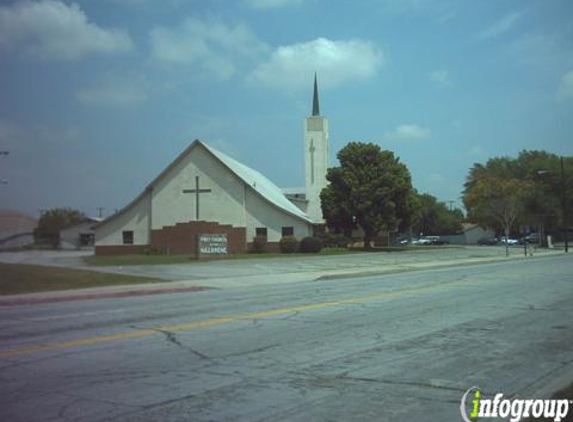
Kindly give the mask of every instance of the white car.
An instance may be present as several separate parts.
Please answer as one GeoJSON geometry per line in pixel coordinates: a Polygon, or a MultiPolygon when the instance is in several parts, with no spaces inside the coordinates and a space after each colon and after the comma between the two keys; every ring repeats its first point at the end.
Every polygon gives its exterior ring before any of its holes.
{"type": "Polygon", "coordinates": [[[519,243],[520,242],[516,239],[502,237],[500,240],[500,243],[510,245],[518,245],[519,243]]]}
{"type": "Polygon", "coordinates": [[[412,240],[412,244],[417,245],[428,245],[432,244],[432,240],[428,238],[424,237],[421,238],[416,240],[412,240]]]}

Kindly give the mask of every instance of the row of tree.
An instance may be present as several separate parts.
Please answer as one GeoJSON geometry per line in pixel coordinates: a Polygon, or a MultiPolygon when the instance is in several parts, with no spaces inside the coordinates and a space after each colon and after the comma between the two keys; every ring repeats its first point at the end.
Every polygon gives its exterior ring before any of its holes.
{"type": "Polygon", "coordinates": [[[539,233],[546,231],[555,232],[565,228],[566,212],[570,213],[573,184],[573,175],[567,169],[573,169],[573,157],[562,157],[543,151],[525,151],[520,152],[517,158],[501,157],[492,158],[484,164],[475,164],[470,170],[464,186],[463,201],[468,213],[468,218],[484,226],[492,227],[508,236],[519,233],[519,228],[529,227],[539,233]]]}
{"type": "Polygon", "coordinates": [[[429,194],[419,194],[412,186],[410,173],[406,166],[390,151],[383,150],[377,145],[370,143],[351,142],[338,152],[338,159],[341,166],[328,169],[327,179],[330,183],[321,193],[321,202],[323,214],[329,228],[347,235],[353,230],[360,227],[363,231],[365,248],[369,247],[373,238],[380,232],[393,232],[435,234],[452,234],[461,230],[464,217],[460,209],[450,210],[445,205],[429,194]]]}
{"type": "Polygon", "coordinates": [[[467,177],[463,193],[463,202],[468,214],[466,219],[460,209],[449,209],[430,194],[420,194],[412,187],[410,174],[406,166],[390,151],[383,150],[377,145],[369,143],[351,142],[337,153],[340,166],[328,169],[327,178],[330,183],[321,193],[322,210],[328,227],[348,235],[353,229],[362,228],[365,247],[369,247],[372,239],[381,231],[435,235],[452,234],[461,230],[463,222],[467,220],[504,233],[507,238],[521,227],[530,227],[529,231],[542,232],[546,230],[554,232],[565,225],[566,213],[570,212],[573,186],[573,174],[565,169],[572,169],[573,157],[560,157],[544,151],[522,151],[517,158],[500,157],[492,158],[484,164],[474,164],[467,177]]]}

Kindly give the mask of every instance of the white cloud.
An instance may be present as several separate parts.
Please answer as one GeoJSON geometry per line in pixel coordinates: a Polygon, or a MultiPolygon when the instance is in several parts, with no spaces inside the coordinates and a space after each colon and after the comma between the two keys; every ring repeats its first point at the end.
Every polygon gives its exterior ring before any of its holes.
{"type": "Polygon", "coordinates": [[[372,43],[360,40],[347,40],[335,41],[324,38],[319,38],[312,41],[279,47],[274,50],[267,61],[259,65],[251,75],[251,80],[281,90],[304,89],[308,87],[308,79],[316,70],[319,74],[321,87],[332,87],[353,79],[365,79],[373,76],[384,63],[384,55],[372,43]]]}
{"type": "Polygon", "coordinates": [[[450,84],[449,73],[447,70],[441,69],[430,73],[429,77],[432,82],[441,87],[446,86],[450,84]]]}
{"type": "Polygon", "coordinates": [[[512,28],[525,12],[521,11],[522,12],[513,12],[506,15],[492,25],[477,34],[476,37],[479,40],[483,40],[497,37],[508,31],[512,28]]]}
{"type": "Polygon", "coordinates": [[[256,9],[264,9],[279,8],[287,6],[302,4],[304,0],[247,0],[247,3],[252,7],[256,9]]]}
{"type": "Polygon", "coordinates": [[[573,99],[573,71],[570,71],[563,75],[561,79],[560,85],[557,92],[557,98],[562,100],[573,99]]]}
{"type": "Polygon", "coordinates": [[[128,51],[133,48],[133,43],[128,33],[122,30],[112,29],[106,29],[89,22],[85,13],[77,4],[67,5],[60,1],[46,0],[35,2],[26,0],[9,5],[0,7],[0,50],[20,52],[27,55],[45,59],[62,60],[75,60],[92,53],[108,54],[128,51]]]}
{"type": "Polygon", "coordinates": [[[237,63],[246,60],[253,60],[269,48],[253,34],[247,26],[240,24],[233,27],[219,22],[209,21],[203,21],[189,16],[178,28],[156,27],[151,32],[151,57],[158,62],[183,65],[194,64],[222,79],[229,79],[237,70],[237,63]]]}
{"type": "Polygon", "coordinates": [[[399,126],[391,132],[386,132],[382,138],[389,141],[399,141],[420,140],[428,138],[431,136],[431,130],[427,128],[422,127],[416,124],[404,124],[399,126]]]}
{"type": "Polygon", "coordinates": [[[118,79],[109,78],[96,86],[79,90],[76,94],[76,99],[81,103],[85,105],[102,106],[128,106],[137,104],[145,101],[148,97],[147,93],[140,82],[130,79],[118,79]]]}

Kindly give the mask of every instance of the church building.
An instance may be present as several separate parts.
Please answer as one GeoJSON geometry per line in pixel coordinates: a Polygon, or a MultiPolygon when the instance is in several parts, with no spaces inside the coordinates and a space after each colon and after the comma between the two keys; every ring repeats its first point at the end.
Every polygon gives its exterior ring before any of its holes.
{"type": "Polygon", "coordinates": [[[326,173],[328,157],[328,123],[326,118],[320,116],[317,80],[315,75],[312,115],[306,119],[304,144],[306,183],[305,189],[281,189],[259,172],[237,161],[200,140],[196,140],[162,172],[127,206],[95,226],[95,255],[108,255],[142,253],[150,246],[168,254],[195,254],[197,246],[197,236],[207,234],[226,234],[228,241],[228,254],[248,252],[254,236],[263,236],[267,238],[269,250],[278,249],[278,241],[285,236],[292,235],[299,239],[313,235],[313,225],[323,223],[319,194],[326,185],[326,173]]]}

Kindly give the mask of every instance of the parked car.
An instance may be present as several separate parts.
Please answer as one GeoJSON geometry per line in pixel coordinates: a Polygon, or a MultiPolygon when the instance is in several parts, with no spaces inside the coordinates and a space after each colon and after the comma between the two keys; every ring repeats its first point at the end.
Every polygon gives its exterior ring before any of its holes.
{"type": "Polygon", "coordinates": [[[500,241],[502,244],[506,244],[511,246],[512,245],[518,245],[519,243],[520,242],[516,239],[509,238],[503,237],[500,240],[500,241]]]}
{"type": "Polygon", "coordinates": [[[486,237],[478,239],[477,244],[480,245],[496,245],[499,243],[497,238],[493,237],[494,238],[489,238],[486,237]]]}
{"type": "Polygon", "coordinates": [[[396,238],[393,243],[396,244],[401,245],[405,245],[409,244],[409,239],[407,238],[396,238]]]}
{"type": "Polygon", "coordinates": [[[526,243],[539,243],[540,239],[540,236],[536,233],[532,233],[520,239],[520,242],[521,244],[526,243]]]}
{"type": "Polygon", "coordinates": [[[421,237],[418,239],[416,239],[412,241],[412,244],[417,245],[430,245],[431,243],[431,239],[429,239],[426,237],[421,237]]]}
{"type": "Polygon", "coordinates": [[[412,243],[416,245],[440,245],[449,244],[449,242],[441,239],[440,238],[439,236],[424,236],[426,237],[421,237],[417,240],[414,240],[412,243]]]}

